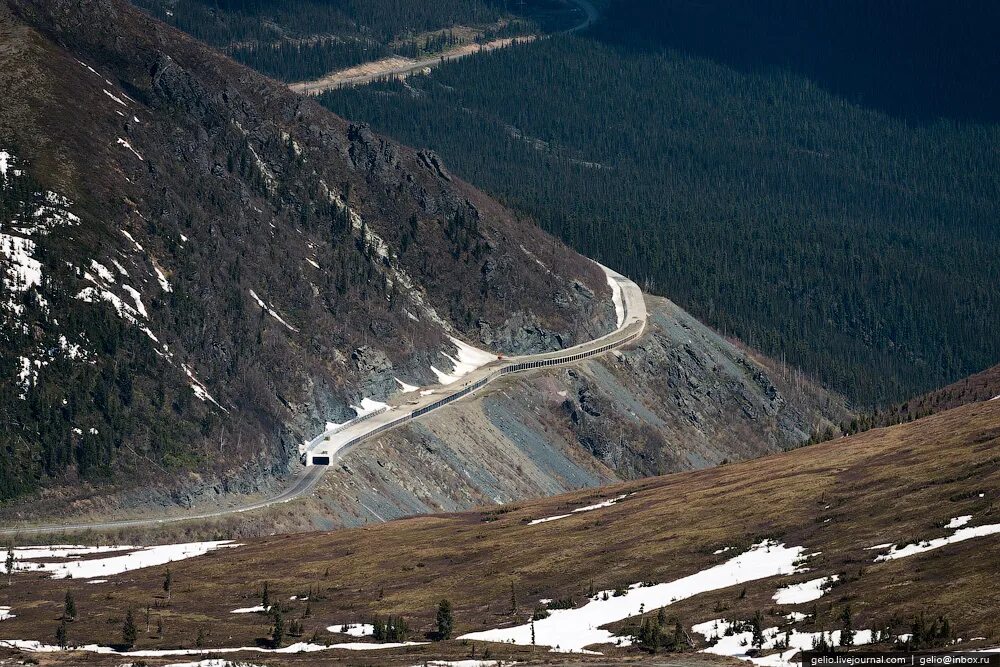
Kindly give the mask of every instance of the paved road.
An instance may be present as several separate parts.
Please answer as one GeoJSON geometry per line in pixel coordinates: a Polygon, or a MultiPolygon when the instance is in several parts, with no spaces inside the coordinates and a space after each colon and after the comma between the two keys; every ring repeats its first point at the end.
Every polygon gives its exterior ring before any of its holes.
{"type": "MultiPolygon", "coordinates": [[[[393,397],[388,409],[367,419],[319,435],[306,445],[306,456],[321,453],[329,456],[331,465],[367,439],[431,412],[454,400],[459,400],[507,374],[560,364],[574,363],[581,358],[595,356],[633,341],[643,333],[648,317],[640,288],[633,282],[610,269],[601,266],[610,279],[619,286],[624,313],[622,322],[616,330],[594,340],[561,351],[499,359],[473,371],[453,384],[434,387],[393,397]]],[[[104,522],[50,523],[32,526],[0,528],[0,535],[21,535],[84,530],[104,530],[133,527],[153,527],[176,522],[214,518],[246,512],[291,501],[309,493],[329,467],[325,465],[308,465],[296,478],[288,488],[273,497],[232,508],[158,518],[142,518],[104,522]]]]}

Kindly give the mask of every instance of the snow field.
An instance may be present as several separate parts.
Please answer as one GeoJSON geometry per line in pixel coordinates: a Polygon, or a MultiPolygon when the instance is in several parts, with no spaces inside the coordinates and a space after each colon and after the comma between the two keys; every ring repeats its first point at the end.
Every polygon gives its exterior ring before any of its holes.
{"type": "Polygon", "coordinates": [[[647,586],[637,583],[630,586],[624,595],[615,596],[607,590],[608,600],[601,593],[582,607],[573,609],[552,610],[547,618],[517,626],[464,634],[458,638],[528,645],[532,644],[532,629],[535,635],[535,643],[550,646],[557,652],[583,652],[588,645],[615,642],[615,637],[601,626],[625,619],[646,610],[656,609],[699,594],[769,577],[796,573],[796,561],[800,560],[806,550],[802,547],[787,547],[783,544],[766,541],[754,545],[747,551],[723,563],[671,582],[647,586]]]}
{"type": "Polygon", "coordinates": [[[53,578],[91,579],[98,577],[105,577],[147,567],[157,566],[202,555],[218,549],[241,546],[231,541],[210,541],[140,547],[134,546],[92,547],[75,546],[29,547],[14,549],[15,571],[30,572],[49,572],[53,578]],[[115,554],[97,558],[83,559],[79,557],[107,553],[115,554]],[[36,562],[40,559],[64,559],[60,562],[36,562]],[[117,552],[128,551],[122,555],[117,552]]]}

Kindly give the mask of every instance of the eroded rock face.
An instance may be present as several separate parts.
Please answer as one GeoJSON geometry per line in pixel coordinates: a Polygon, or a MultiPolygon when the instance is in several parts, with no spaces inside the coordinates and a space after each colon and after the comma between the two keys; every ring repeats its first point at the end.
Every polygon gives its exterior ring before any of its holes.
{"type": "Polygon", "coordinates": [[[827,423],[839,424],[851,418],[843,399],[789,373],[711,331],[668,300],[647,297],[650,320],[648,334],[632,347],[572,367],[541,370],[511,378],[470,401],[462,401],[364,445],[347,456],[342,467],[328,472],[321,501],[311,507],[315,526],[352,525],[424,512],[448,511],[551,494],[621,480],[706,467],[776,452],[800,445],[827,423]]]}

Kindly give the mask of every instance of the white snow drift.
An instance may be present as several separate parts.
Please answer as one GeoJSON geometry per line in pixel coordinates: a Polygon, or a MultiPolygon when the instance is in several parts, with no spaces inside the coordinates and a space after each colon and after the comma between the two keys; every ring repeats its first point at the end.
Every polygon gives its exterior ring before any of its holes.
{"type": "Polygon", "coordinates": [[[50,572],[53,578],[67,578],[86,579],[109,576],[147,567],[157,566],[202,555],[217,549],[241,546],[231,541],[210,541],[140,547],[136,546],[119,546],[91,547],[64,545],[49,547],[27,547],[14,550],[15,570],[31,572],[50,572]],[[89,555],[123,551],[127,553],[95,558],[80,558],[89,555]],[[57,563],[49,559],[63,559],[57,563]],[[48,562],[37,562],[44,558],[48,562]]]}
{"type": "Polygon", "coordinates": [[[575,513],[587,512],[611,506],[624,499],[631,494],[624,494],[617,497],[596,504],[575,509],[568,514],[563,514],[551,516],[533,520],[528,523],[529,526],[552,521],[568,517],[575,513]]]}
{"type": "Polygon", "coordinates": [[[446,353],[443,354],[452,362],[453,368],[450,373],[445,373],[431,365],[431,370],[437,377],[440,384],[447,385],[454,383],[478,368],[495,360],[496,356],[490,353],[474,347],[456,338],[448,336],[452,343],[456,346],[458,353],[457,359],[446,353]]]}
{"type": "Polygon", "coordinates": [[[783,544],[766,541],[752,546],[749,550],[723,563],[671,582],[647,586],[638,583],[631,586],[624,595],[614,596],[608,591],[608,599],[603,599],[603,593],[590,600],[585,606],[573,609],[553,610],[547,618],[522,625],[466,634],[459,638],[527,645],[532,644],[532,629],[534,627],[535,643],[552,646],[554,650],[568,652],[583,651],[587,645],[614,642],[613,633],[600,627],[621,620],[645,610],[656,609],[699,594],[769,577],[796,573],[796,563],[804,554],[804,547],[787,547],[783,544]]]}
{"type": "MultiPolygon", "coordinates": [[[[893,545],[888,553],[877,556],[875,562],[888,561],[923,553],[949,545],[978,537],[982,537],[1000,533],[1000,524],[989,524],[980,526],[958,528],[952,535],[919,542],[915,544],[907,544],[903,546],[893,545]]],[[[951,520],[947,527],[962,526],[970,520],[971,516],[967,517],[963,516],[951,520]]]]}
{"type": "Polygon", "coordinates": [[[327,631],[332,633],[345,634],[356,637],[372,636],[374,633],[374,627],[372,624],[358,623],[351,623],[347,624],[340,624],[327,627],[327,631]]]}
{"type": "Polygon", "coordinates": [[[774,594],[773,599],[779,604],[799,604],[816,600],[822,597],[829,585],[838,579],[839,575],[833,575],[828,577],[823,577],[791,585],[781,588],[774,594]]]}
{"type": "MultiPolygon", "coordinates": [[[[808,633],[792,630],[787,634],[774,627],[763,630],[765,641],[763,649],[774,649],[777,643],[788,639],[788,648],[776,653],[760,657],[752,657],[746,653],[751,650],[752,631],[735,632],[727,637],[724,633],[729,623],[723,619],[718,619],[692,626],[692,630],[704,636],[715,643],[701,652],[734,657],[749,661],[764,667],[790,667],[792,657],[801,650],[811,650],[822,633],[835,645],[839,645],[841,631],[808,633]]],[[[872,643],[872,630],[856,630],[854,637],[854,646],[872,643]]]]}
{"type": "Polygon", "coordinates": [[[283,654],[305,653],[340,649],[358,651],[388,649],[409,646],[423,645],[427,642],[378,643],[360,642],[324,645],[300,642],[285,647],[274,649],[255,647],[243,647],[143,650],[139,650],[120,652],[109,646],[93,644],[64,648],[54,645],[43,644],[35,640],[25,640],[9,639],[0,641],[0,646],[35,653],[48,653],[72,651],[79,651],[128,657],[164,657],[209,654],[226,654],[242,652],[274,653],[283,654]]]}

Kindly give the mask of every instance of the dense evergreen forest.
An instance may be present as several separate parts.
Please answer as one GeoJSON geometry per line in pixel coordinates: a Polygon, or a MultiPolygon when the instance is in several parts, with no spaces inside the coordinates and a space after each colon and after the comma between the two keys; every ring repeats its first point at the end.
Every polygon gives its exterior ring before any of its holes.
{"type": "Polygon", "coordinates": [[[719,61],[744,71],[775,66],[801,74],[847,99],[913,119],[951,118],[994,122],[1000,120],[1000,87],[996,84],[1000,66],[1000,4],[994,0],[720,0],[616,0],[597,31],[600,39],[634,49],[667,47],[719,61]]]}
{"type": "Polygon", "coordinates": [[[299,81],[317,78],[332,71],[395,54],[413,58],[438,52],[460,41],[448,30],[455,26],[474,27],[486,38],[515,35],[542,29],[558,29],[565,20],[566,0],[391,0],[298,0],[292,3],[281,0],[132,0],[134,4],[160,19],[224,51],[236,60],[272,77],[287,81],[299,81]]]}
{"type": "Polygon", "coordinates": [[[862,405],[883,404],[944,384],[1000,360],[1000,236],[997,232],[1000,185],[1000,127],[952,120],[916,121],[852,102],[788,68],[737,68],[642,41],[639,47],[626,46],[620,29],[614,39],[559,37],[448,63],[426,76],[327,93],[321,101],[338,114],[367,122],[407,143],[437,149],[453,170],[527,213],[581,251],[640,280],[722,330],[813,373],[862,405]]]}

